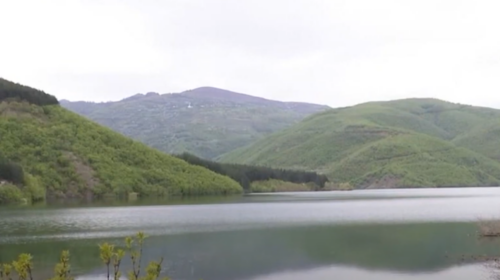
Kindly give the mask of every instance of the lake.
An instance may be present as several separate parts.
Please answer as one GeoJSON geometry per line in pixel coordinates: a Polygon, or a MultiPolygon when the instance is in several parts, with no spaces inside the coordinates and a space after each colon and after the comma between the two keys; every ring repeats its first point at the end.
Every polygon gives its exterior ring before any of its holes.
{"type": "Polygon", "coordinates": [[[119,203],[98,203],[87,205],[59,205],[0,208],[0,262],[12,260],[18,253],[26,252],[34,255],[37,274],[43,277],[50,275],[62,249],[70,249],[72,271],[80,276],[76,279],[103,279],[104,269],[98,257],[97,243],[104,241],[122,242],[123,237],[143,230],[150,236],[145,243],[145,261],[165,257],[166,273],[174,279],[183,280],[193,279],[218,280],[373,279],[395,280],[416,279],[488,279],[492,271],[483,264],[472,261],[471,256],[500,254],[500,241],[477,240],[477,219],[500,218],[500,188],[458,188],[454,189],[414,189],[272,194],[258,194],[239,197],[192,199],[177,201],[140,201],[130,205],[119,203]]]}

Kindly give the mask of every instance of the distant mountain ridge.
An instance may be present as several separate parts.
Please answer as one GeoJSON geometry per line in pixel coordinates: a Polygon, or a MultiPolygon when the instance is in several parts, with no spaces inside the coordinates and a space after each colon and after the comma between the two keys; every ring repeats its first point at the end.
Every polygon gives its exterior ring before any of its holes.
{"type": "Polygon", "coordinates": [[[207,159],[214,159],[228,152],[252,143],[270,133],[286,128],[312,114],[328,109],[329,106],[297,102],[286,102],[276,101],[212,87],[201,87],[179,93],[160,94],[153,92],[134,95],[119,101],[98,103],[81,101],[73,102],[66,100],[60,100],[62,106],[123,134],[143,142],[150,146],[168,153],[179,153],[188,152],[207,159]]]}

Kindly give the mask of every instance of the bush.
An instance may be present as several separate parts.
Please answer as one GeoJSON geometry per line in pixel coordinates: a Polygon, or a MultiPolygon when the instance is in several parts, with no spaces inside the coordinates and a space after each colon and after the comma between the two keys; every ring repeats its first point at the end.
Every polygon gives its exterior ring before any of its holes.
{"type": "Polygon", "coordinates": [[[5,184],[0,185],[0,204],[17,203],[21,202],[23,199],[23,192],[16,186],[11,184],[7,184],[3,183],[5,184]]]}
{"type": "Polygon", "coordinates": [[[26,194],[26,196],[30,198],[32,202],[41,201],[45,200],[46,196],[46,189],[42,186],[37,178],[29,174],[25,174],[25,188],[24,190],[26,194]]]}
{"type": "Polygon", "coordinates": [[[22,167],[17,164],[10,161],[1,154],[0,155],[0,180],[5,180],[11,182],[15,184],[22,184],[24,181],[24,172],[22,168],[22,167]]]}

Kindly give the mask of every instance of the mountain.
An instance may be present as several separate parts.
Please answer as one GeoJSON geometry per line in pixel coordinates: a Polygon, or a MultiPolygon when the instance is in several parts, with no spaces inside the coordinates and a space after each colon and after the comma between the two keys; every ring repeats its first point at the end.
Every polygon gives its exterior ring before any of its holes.
{"type": "Polygon", "coordinates": [[[60,101],[62,106],[123,134],[162,151],[173,154],[188,152],[206,159],[213,159],[225,153],[256,141],[273,132],[286,128],[307,116],[327,109],[327,106],[294,102],[280,102],[210,87],[203,87],[179,93],[171,94],[160,94],[152,92],[145,94],[137,94],[121,101],[101,103],[60,101]]]}
{"type": "Polygon", "coordinates": [[[191,195],[239,193],[243,190],[235,181],[199,166],[191,165],[184,161],[151,148],[141,143],[134,141],[84,118],[59,106],[56,98],[41,91],[0,79],[0,203],[4,197],[18,197],[22,195],[33,200],[43,200],[45,196],[67,198],[111,195],[126,195],[132,191],[142,195],[191,195]]]}
{"type": "Polygon", "coordinates": [[[350,107],[334,109],[313,115],[293,126],[273,134],[250,145],[224,155],[221,160],[225,162],[266,165],[267,166],[313,170],[327,174],[330,180],[336,182],[349,182],[360,188],[397,187],[406,187],[483,186],[500,184],[500,110],[451,103],[434,99],[406,99],[394,101],[366,103],[350,107]]]}

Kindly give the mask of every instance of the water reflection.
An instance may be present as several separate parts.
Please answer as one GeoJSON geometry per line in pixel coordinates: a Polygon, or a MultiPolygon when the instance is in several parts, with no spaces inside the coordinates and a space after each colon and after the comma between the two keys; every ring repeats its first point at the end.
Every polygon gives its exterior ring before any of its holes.
{"type": "Polygon", "coordinates": [[[496,255],[500,253],[500,243],[493,241],[478,241],[475,235],[477,227],[473,221],[480,217],[491,217],[500,214],[499,189],[465,189],[461,190],[410,190],[352,192],[319,194],[315,193],[258,196],[230,198],[223,203],[196,203],[187,205],[116,207],[55,207],[29,209],[15,208],[0,208],[0,262],[11,260],[20,253],[28,252],[34,255],[37,269],[43,273],[51,272],[61,250],[69,249],[72,255],[73,272],[91,278],[104,272],[98,256],[97,242],[107,241],[122,242],[122,236],[144,230],[153,236],[148,239],[145,250],[146,261],[166,257],[168,274],[174,279],[234,280],[239,279],[270,280],[293,279],[401,279],[466,279],[479,279],[486,268],[463,256],[480,255],[496,255]]]}
{"type": "MultiPolygon", "coordinates": [[[[399,279],[434,279],[427,276],[452,275],[456,270],[445,271],[451,267],[465,264],[470,261],[462,256],[485,254],[496,255],[500,250],[495,242],[479,242],[475,236],[476,225],[472,223],[428,223],[424,224],[401,224],[347,225],[261,229],[204,233],[193,233],[150,237],[145,248],[146,262],[165,256],[169,275],[176,279],[228,280],[233,279],[299,279],[288,278],[291,273],[297,277],[307,272],[319,276],[307,279],[321,279],[330,275],[360,276],[352,279],[377,279],[375,278],[363,278],[362,275],[401,276],[408,277],[399,279]]],[[[58,253],[65,248],[72,252],[72,263],[77,273],[89,275],[98,275],[104,272],[99,262],[95,240],[76,240],[69,242],[42,242],[23,244],[0,245],[0,261],[11,258],[18,253],[28,251],[43,262],[36,264],[39,268],[51,265],[57,261],[58,253]]],[[[473,269],[476,274],[483,273],[477,269],[473,269]]],[[[121,242],[119,238],[109,241],[121,242]]]]}
{"type": "Polygon", "coordinates": [[[333,279],[338,280],[368,279],[373,280],[419,280],[423,279],[430,280],[454,280],[489,279],[490,273],[477,265],[468,265],[470,266],[455,267],[434,273],[416,273],[412,274],[404,273],[398,273],[387,271],[376,271],[350,267],[333,266],[324,268],[320,268],[300,271],[283,272],[265,276],[252,278],[251,280],[301,280],[306,279],[325,280],[329,280],[333,279]]]}

